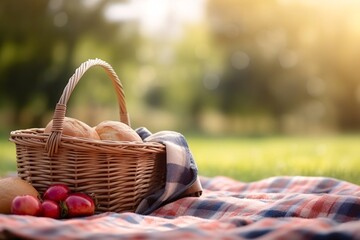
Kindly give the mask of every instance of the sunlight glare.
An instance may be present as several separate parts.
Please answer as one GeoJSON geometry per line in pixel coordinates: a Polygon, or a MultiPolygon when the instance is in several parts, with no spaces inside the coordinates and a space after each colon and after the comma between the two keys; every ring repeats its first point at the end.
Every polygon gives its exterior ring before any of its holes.
{"type": "Polygon", "coordinates": [[[196,22],[200,21],[203,17],[205,0],[131,0],[124,3],[116,3],[112,4],[106,9],[105,14],[106,18],[110,21],[116,22],[131,21],[136,21],[140,23],[140,32],[145,35],[150,36],[165,36],[176,37],[181,35],[182,27],[184,24],[196,22]]]}

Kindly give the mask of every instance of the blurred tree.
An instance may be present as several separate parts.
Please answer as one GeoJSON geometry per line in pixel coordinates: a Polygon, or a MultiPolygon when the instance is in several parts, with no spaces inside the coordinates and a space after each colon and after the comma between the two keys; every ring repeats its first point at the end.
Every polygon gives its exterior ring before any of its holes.
{"type": "Polygon", "coordinates": [[[4,0],[0,2],[0,93],[1,103],[12,105],[14,112],[13,121],[14,125],[19,127],[30,126],[39,126],[41,117],[45,111],[53,109],[67,81],[78,65],[90,57],[99,57],[98,48],[89,49],[77,61],[76,52],[85,39],[89,39],[97,45],[106,47],[112,54],[110,60],[114,63],[133,56],[132,48],[128,46],[129,42],[135,43],[134,39],[125,38],[119,39],[119,23],[108,23],[104,18],[103,9],[112,1],[97,1],[95,5],[89,6],[84,4],[84,1],[75,1],[67,0],[63,1],[51,0],[21,1],[4,0]],[[122,54],[114,54],[120,50],[122,54]]]}
{"type": "Polygon", "coordinates": [[[252,115],[258,112],[270,115],[277,120],[279,131],[283,131],[289,116],[293,115],[297,122],[303,121],[306,126],[308,120],[321,127],[331,123],[331,119],[335,119],[337,125],[341,130],[360,129],[359,97],[360,87],[354,64],[358,63],[359,56],[360,46],[353,41],[360,38],[358,32],[352,25],[357,15],[349,6],[341,8],[339,13],[334,9],[318,7],[297,2],[270,0],[239,1],[234,0],[210,0],[208,6],[208,15],[211,33],[224,53],[224,62],[225,68],[219,88],[221,107],[225,114],[235,115],[242,114],[248,114],[252,115]],[[350,15],[352,20],[347,20],[350,15]]]}
{"type": "MultiPolygon", "coordinates": [[[[148,41],[139,47],[144,52],[153,52],[146,54],[139,54],[150,56],[146,61],[141,61],[144,65],[138,80],[142,85],[143,101],[147,107],[159,111],[168,112],[173,118],[177,120],[175,126],[165,126],[168,127],[175,127],[180,131],[198,131],[201,127],[201,116],[206,109],[218,107],[217,98],[215,91],[217,87],[219,79],[218,75],[221,71],[222,63],[221,55],[212,42],[206,27],[203,23],[185,28],[183,36],[175,41],[167,39],[148,41]]],[[[165,124],[161,124],[162,129],[165,124]]]]}

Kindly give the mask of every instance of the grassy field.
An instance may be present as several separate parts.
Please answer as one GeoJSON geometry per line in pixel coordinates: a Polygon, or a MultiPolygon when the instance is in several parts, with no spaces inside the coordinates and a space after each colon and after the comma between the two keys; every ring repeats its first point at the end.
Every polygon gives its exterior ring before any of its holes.
{"type": "Polygon", "coordinates": [[[7,173],[7,172],[16,171],[16,160],[15,145],[11,142],[10,142],[5,138],[0,138],[0,176],[1,176],[7,173]]]}
{"type": "MultiPolygon", "coordinates": [[[[360,136],[355,136],[309,137],[275,137],[253,138],[239,138],[227,137],[211,138],[191,136],[187,136],[188,143],[198,166],[200,175],[212,177],[220,175],[227,176],[246,182],[253,181],[272,176],[287,175],[318,176],[325,176],[332,177],[360,184],[360,169],[359,165],[360,161],[360,147],[359,149],[360,136]]],[[[10,171],[16,171],[15,149],[14,144],[4,139],[0,141],[0,175],[3,175],[10,171]]]]}
{"type": "Polygon", "coordinates": [[[333,137],[319,137],[315,138],[301,137],[240,138],[219,138],[207,139],[199,137],[189,138],[189,144],[198,166],[201,175],[208,176],[225,175],[246,182],[253,181],[272,176],[287,175],[318,176],[325,176],[337,178],[355,183],[360,184],[360,150],[359,146],[360,136],[335,136],[333,137]]]}

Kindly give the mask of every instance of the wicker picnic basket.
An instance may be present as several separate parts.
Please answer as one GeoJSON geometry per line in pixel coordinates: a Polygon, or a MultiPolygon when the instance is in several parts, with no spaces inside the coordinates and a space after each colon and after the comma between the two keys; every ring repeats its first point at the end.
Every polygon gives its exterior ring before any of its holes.
{"type": "Polygon", "coordinates": [[[99,59],[91,59],[81,64],[69,80],[55,109],[53,117],[53,127],[50,134],[44,132],[44,128],[34,128],[23,130],[18,130],[10,132],[10,140],[16,144],[17,166],[18,176],[32,184],[42,195],[46,188],[55,183],[65,183],[72,191],[83,192],[93,195],[97,202],[97,213],[110,211],[114,212],[135,211],[140,201],[148,195],[164,186],[165,182],[166,165],[165,146],[159,143],[151,142],[143,142],[107,141],[72,137],[61,134],[66,111],[66,105],[72,92],[82,76],[88,69],[94,66],[99,66],[103,68],[112,82],[115,89],[120,110],[120,121],[129,125],[129,117],[127,112],[122,84],[111,66],[107,63],[99,59]]]}

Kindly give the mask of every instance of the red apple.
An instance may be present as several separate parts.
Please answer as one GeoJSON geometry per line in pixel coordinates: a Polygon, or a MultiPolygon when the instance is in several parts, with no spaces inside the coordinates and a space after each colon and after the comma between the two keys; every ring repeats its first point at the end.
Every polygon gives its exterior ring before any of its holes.
{"type": "Polygon", "coordinates": [[[88,216],[93,215],[95,211],[95,204],[92,198],[86,194],[84,193],[71,193],[65,200],[63,204],[67,216],[71,218],[71,217],[75,217],[88,216]]]}
{"type": "Polygon", "coordinates": [[[68,197],[70,193],[70,189],[64,184],[53,184],[46,190],[43,196],[43,199],[46,200],[51,200],[57,202],[63,201],[68,197]]]}
{"type": "Polygon", "coordinates": [[[29,195],[24,195],[20,196],[16,196],[12,201],[11,208],[11,212],[12,214],[21,215],[25,215],[38,216],[41,214],[41,210],[42,208],[41,203],[39,199],[33,196],[29,195]]]}
{"type": "Polygon", "coordinates": [[[61,210],[60,206],[57,202],[50,200],[44,200],[42,203],[42,211],[41,216],[46,217],[57,219],[59,219],[61,216],[61,210]]]}

